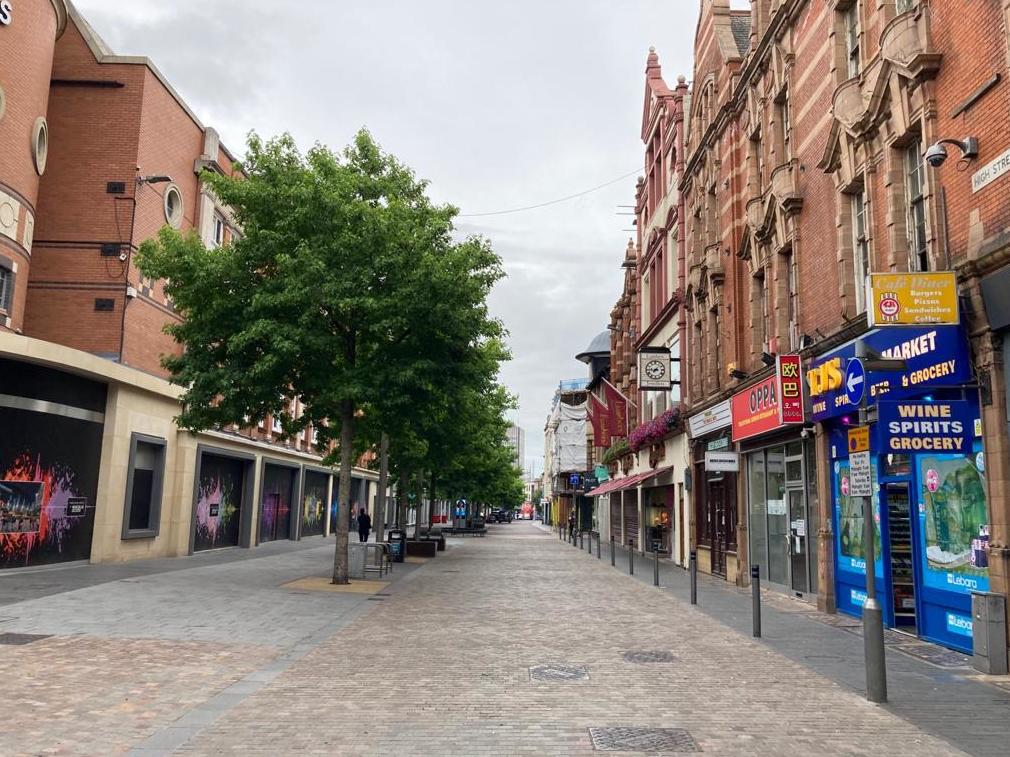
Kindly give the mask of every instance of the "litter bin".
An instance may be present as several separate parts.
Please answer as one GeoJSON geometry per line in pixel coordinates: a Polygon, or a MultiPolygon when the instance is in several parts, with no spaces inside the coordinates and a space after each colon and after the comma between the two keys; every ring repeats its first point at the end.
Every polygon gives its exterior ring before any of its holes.
{"type": "Polygon", "coordinates": [[[991,675],[1004,675],[1008,673],[1007,636],[1005,599],[1003,595],[991,592],[972,592],[972,604],[973,666],[981,672],[991,675]]]}
{"type": "Polygon", "coordinates": [[[388,542],[390,546],[391,558],[394,562],[404,563],[406,538],[406,532],[401,529],[390,529],[388,536],[388,542]]]}

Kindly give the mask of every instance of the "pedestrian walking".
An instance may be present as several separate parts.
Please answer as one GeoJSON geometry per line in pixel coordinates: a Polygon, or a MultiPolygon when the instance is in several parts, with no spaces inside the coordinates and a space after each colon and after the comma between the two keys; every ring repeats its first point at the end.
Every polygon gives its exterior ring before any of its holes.
{"type": "Polygon", "coordinates": [[[357,520],[358,533],[360,542],[367,542],[371,528],[371,520],[365,509],[361,507],[357,520]]]}
{"type": "Polygon", "coordinates": [[[576,516],[574,510],[569,515],[568,529],[569,527],[569,539],[573,538],[575,532],[576,524],[576,516]]]}

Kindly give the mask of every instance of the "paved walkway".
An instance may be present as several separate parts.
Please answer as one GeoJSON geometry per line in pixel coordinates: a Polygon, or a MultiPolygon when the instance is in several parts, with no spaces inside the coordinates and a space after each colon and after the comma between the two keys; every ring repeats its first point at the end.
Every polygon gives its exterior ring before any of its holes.
{"type": "MultiPolygon", "coordinates": [[[[0,645],[0,697],[6,706],[0,725],[0,754],[250,754],[571,755],[634,747],[638,752],[695,748],[715,754],[886,754],[893,755],[1006,754],[1008,693],[906,655],[890,654],[892,705],[874,706],[820,658],[838,658],[848,670],[860,638],[785,607],[767,607],[763,641],[749,639],[750,615],[733,608],[747,596],[703,578],[699,608],[687,604],[671,568],[664,591],[651,587],[651,572],[633,579],[603,561],[572,548],[534,525],[518,522],[494,527],[486,540],[451,540],[449,550],[427,564],[398,566],[393,583],[356,594],[284,586],[297,579],[327,573],[332,546],[320,540],[246,559],[203,557],[196,563],[177,561],[169,572],[118,566],[131,574],[119,580],[109,568],[98,583],[76,577],[71,592],[40,589],[0,608],[0,631],[53,635],[21,646],[0,645]],[[948,727],[959,716],[974,738],[948,727]]],[[[861,680],[861,656],[853,676],[861,680]]]]}

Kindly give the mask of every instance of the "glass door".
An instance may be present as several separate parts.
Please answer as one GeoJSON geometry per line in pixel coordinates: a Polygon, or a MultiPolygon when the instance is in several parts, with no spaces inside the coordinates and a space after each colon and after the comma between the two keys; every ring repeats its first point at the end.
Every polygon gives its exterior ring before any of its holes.
{"type": "Polygon", "coordinates": [[[911,531],[911,519],[909,483],[894,483],[885,485],[885,490],[888,525],[891,587],[891,595],[893,606],[894,626],[909,628],[914,632],[916,627],[916,604],[911,531]]]}
{"type": "Polygon", "coordinates": [[[766,466],[769,565],[768,570],[768,580],[783,586],[789,586],[789,561],[790,541],[789,520],[785,481],[785,456],[783,447],[767,449],[766,466]]]}
{"type": "Polygon", "coordinates": [[[790,523],[789,552],[791,583],[791,587],[795,592],[808,593],[807,560],[807,540],[806,512],[804,490],[800,488],[788,488],[787,495],[790,523]]]}

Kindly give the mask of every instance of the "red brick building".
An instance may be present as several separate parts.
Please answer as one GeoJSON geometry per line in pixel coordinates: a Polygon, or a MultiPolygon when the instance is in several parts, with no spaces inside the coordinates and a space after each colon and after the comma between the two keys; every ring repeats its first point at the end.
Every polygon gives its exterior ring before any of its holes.
{"type": "Polygon", "coordinates": [[[49,133],[47,118],[54,47],[67,26],[67,8],[63,0],[26,0],[17,4],[0,24],[0,44],[5,60],[17,65],[5,65],[0,78],[0,129],[4,135],[9,135],[10,145],[0,152],[0,330],[20,333],[23,329],[36,222],[40,179],[47,172],[49,133]]]}
{"type": "MultiPolygon", "coordinates": [[[[139,245],[166,225],[198,233],[208,246],[225,245],[239,232],[229,209],[220,206],[199,178],[204,170],[232,174],[234,160],[213,129],[204,125],[148,58],[115,55],[77,11],[60,0],[17,0],[0,17],[0,197],[0,479],[27,504],[29,530],[0,528],[0,568],[84,559],[98,562],[176,555],[229,546],[252,547],[264,541],[319,536],[331,530],[337,510],[335,477],[315,448],[312,428],[292,439],[284,439],[279,418],[267,417],[245,429],[231,427],[191,434],[175,426],[180,390],[167,382],[160,357],[178,348],[162,328],[179,318],[159,281],[143,280],[133,261],[139,245]]],[[[357,467],[352,482],[352,506],[373,506],[376,474],[357,467]]],[[[293,399],[285,410],[298,416],[301,404],[293,399]]]]}
{"type": "Polygon", "coordinates": [[[686,170],[682,185],[687,211],[688,403],[697,417],[730,412],[732,450],[739,456],[739,473],[707,474],[702,463],[713,439],[696,440],[693,449],[701,492],[716,478],[725,509],[696,495],[695,538],[702,567],[744,582],[743,565],[758,565],[768,582],[816,598],[823,609],[860,613],[865,572],[861,501],[850,495],[846,432],[857,416],[839,396],[840,380],[858,340],[881,352],[903,352],[909,371],[950,365],[949,379],[916,384],[916,375],[874,376],[872,405],[895,397],[913,402],[962,401],[978,418],[973,453],[952,460],[920,455],[885,455],[874,445],[875,515],[878,525],[877,567],[887,623],[953,647],[970,647],[970,587],[1008,592],[1008,460],[1004,342],[1010,316],[1005,306],[1010,217],[1008,138],[1008,3],[976,4],[902,0],[869,3],[865,0],[756,0],[749,11],[730,10],[727,0],[704,0],[699,20],[686,170]],[[926,273],[957,271],[962,326],[870,328],[866,312],[873,309],[864,282],[870,273],[926,273]],[[806,426],[774,424],[755,434],[745,429],[760,408],[753,400],[775,375],[776,359],[798,352],[809,375],[806,426]],[[925,480],[944,482],[947,469],[962,485],[970,478],[974,498],[955,516],[940,510],[925,480]],[[950,158],[934,166],[922,156],[942,142],[950,158]],[[829,387],[820,380],[824,371],[842,371],[829,387]]]}

